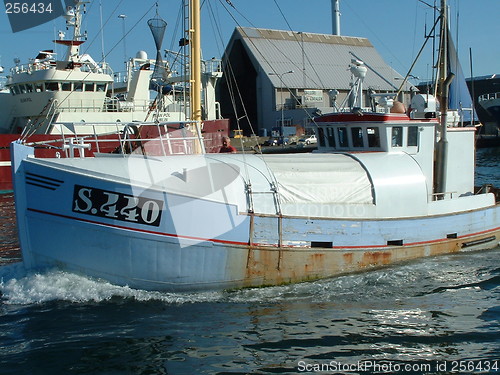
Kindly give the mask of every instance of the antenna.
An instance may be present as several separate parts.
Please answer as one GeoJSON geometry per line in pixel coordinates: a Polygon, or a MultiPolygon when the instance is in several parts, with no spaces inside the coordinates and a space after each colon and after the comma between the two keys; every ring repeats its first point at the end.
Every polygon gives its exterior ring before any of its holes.
{"type": "Polygon", "coordinates": [[[99,4],[100,6],[100,26],[101,40],[102,58],[102,62],[105,63],[105,58],[104,39],[104,29],[102,13],[102,0],[100,0],[99,4]]]}
{"type": "Polygon", "coordinates": [[[118,18],[122,19],[122,36],[124,48],[124,61],[126,67],[127,65],[127,59],[126,44],[126,40],[125,23],[125,19],[128,17],[124,14],[121,14],[117,16],[118,18]]]}

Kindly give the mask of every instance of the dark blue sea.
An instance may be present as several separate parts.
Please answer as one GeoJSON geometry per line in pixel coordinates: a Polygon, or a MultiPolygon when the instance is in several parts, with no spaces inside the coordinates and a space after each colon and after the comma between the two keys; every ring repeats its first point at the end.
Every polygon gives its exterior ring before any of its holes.
{"type": "MultiPolygon", "coordinates": [[[[4,192],[0,196],[0,374],[67,375],[76,374],[324,374],[451,374],[500,373],[500,248],[485,252],[465,253],[426,259],[365,273],[288,286],[253,289],[231,292],[172,294],[134,290],[60,271],[37,274],[26,273],[22,265],[16,234],[12,193],[4,192]]],[[[492,181],[500,187],[500,148],[478,150],[477,183],[492,181]]]]}

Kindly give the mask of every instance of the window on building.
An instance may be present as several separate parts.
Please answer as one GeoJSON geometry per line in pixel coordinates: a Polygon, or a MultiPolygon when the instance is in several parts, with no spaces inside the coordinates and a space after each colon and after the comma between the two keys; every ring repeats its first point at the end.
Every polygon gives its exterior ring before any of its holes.
{"type": "Polygon", "coordinates": [[[407,145],[410,146],[418,146],[418,127],[416,126],[410,126],[409,128],[408,126],[407,145]]]}
{"type": "Polygon", "coordinates": [[[284,128],[285,126],[287,127],[292,125],[292,119],[290,118],[284,118],[283,120],[279,119],[278,121],[277,119],[277,126],[279,127],[283,126],[284,128]]]}
{"type": "Polygon", "coordinates": [[[348,145],[347,128],[343,127],[339,127],[337,130],[337,132],[339,143],[339,147],[348,147],[348,145]]]}
{"type": "Polygon", "coordinates": [[[392,131],[391,140],[392,147],[402,147],[403,135],[403,131],[402,127],[392,127],[392,131]]]}
{"type": "Polygon", "coordinates": [[[367,130],[368,146],[376,148],[380,147],[380,141],[379,128],[377,127],[368,127],[367,130]]]}
{"type": "Polygon", "coordinates": [[[363,132],[361,127],[354,127],[352,128],[351,129],[351,133],[353,145],[353,147],[364,147],[363,138],[363,132]]]}

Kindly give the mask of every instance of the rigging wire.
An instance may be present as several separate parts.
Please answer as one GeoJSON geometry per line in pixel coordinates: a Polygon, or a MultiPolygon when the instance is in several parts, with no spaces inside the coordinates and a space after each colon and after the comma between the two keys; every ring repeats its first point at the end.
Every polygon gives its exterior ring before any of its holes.
{"type": "MultiPolygon", "coordinates": [[[[237,123],[238,130],[241,130],[241,125],[240,121],[244,118],[246,118],[253,134],[256,134],[252,124],[242,97],[242,92],[238,86],[233,68],[228,58],[226,61],[226,66],[223,67],[225,76],[227,76],[226,81],[228,89],[230,93],[231,102],[237,123]],[[244,113],[242,116],[238,116],[236,97],[237,96],[242,107],[244,113]]],[[[279,190],[278,183],[275,177],[271,172],[269,165],[263,160],[264,164],[272,179],[271,181],[267,176],[264,176],[270,185],[270,189],[276,192],[275,202],[277,206],[277,211],[281,213],[281,203],[279,195],[279,190]]],[[[242,27],[234,15],[228,7],[229,6],[238,14],[248,22],[252,24],[234,5],[231,1],[225,0],[218,0],[222,7],[238,26],[242,27]]],[[[245,160],[247,154],[244,147],[242,138],[240,138],[241,148],[243,151],[243,159],[245,181],[251,202],[252,187],[248,168],[251,167],[245,160]]],[[[224,45],[221,29],[217,26],[213,29],[219,34],[215,41],[221,40],[221,45],[224,45]]],[[[210,2],[208,2],[209,9],[213,19],[215,22],[215,12],[210,2]]],[[[262,151],[259,144],[257,146],[256,153],[261,159],[263,156],[262,151]]],[[[221,55],[225,56],[225,50],[221,55]]]]}
{"type": "MultiPolygon", "coordinates": [[[[241,32],[247,37],[247,41],[252,44],[255,50],[268,65],[269,65],[270,69],[274,71],[273,65],[266,58],[250,37],[246,33],[244,29],[238,21],[234,15],[227,7],[223,2],[223,0],[219,0],[220,4],[226,11],[236,24],[241,28],[241,32]]],[[[268,40],[273,47],[287,60],[296,68],[302,70],[289,56],[286,52],[279,49],[277,45],[270,40],[268,40]]],[[[296,41],[300,44],[300,40],[298,38],[298,33],[292,31],[291,27],[278,4],[276,4],[285,21],[293,34],[296,41]]],[[[249,19],[236,8],[233,6],[237,14],[247,22],[254,28],[257,28],[249,19]]],[[[316,76],[321,81],[319,75],[315,69],[306,53],[305,56],[316,76]]],[[[290,93],[291,97],[298,101],[298,99],[294,92],[288,87],[286,87],[290,93]]],[[[318,84],[313,77],[307,76],[315,85],[320,86],[325,86],[321,83],[318,84]]],[[[304,112],[310,120],[314,123],[312,114],[305,110],[304,112]]]]}
{"type": "MultiPolygon", "coordinates": [[[[281,8],[277,2],[277,0],[273,0],[287,26],[289,31],[290,31],[301,48],[303,53],[303,57],[305,57],[319,82],[319,84],[312,79],[311,77],[307,77],[307,74],[305,70],[305,66],[302,67],[303,72],[306,77],[312,80],[312,81],[316,86],[325,87],[319,74],[310,60],[308,55],[304,52],[303,45],[303,33],[301,32],[298,33],[293,30],[281,8]],[[302,36],[300,41],[297,36],[299,34],[302,36]]],[[[293,95],[291,91],[289,92],[293,95]]]]}

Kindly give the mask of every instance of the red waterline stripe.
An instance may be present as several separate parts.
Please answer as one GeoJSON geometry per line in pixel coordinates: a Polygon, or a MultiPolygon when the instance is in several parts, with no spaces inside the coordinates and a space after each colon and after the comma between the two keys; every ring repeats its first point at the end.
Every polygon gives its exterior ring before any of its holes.
{"type": "MultiPolygon", "coordinates": [[[[88,223],[120,229],[152,234],[174,238],[180,238],[201,241],[208,241],[216,243],[239,245],[247,246],[248,242],[231,241],[215,239],[210,239],[198,237],[185,236],[141,229],[133,228],[111,224],[107,224],[91,220],[64,215],[31,208],[27,210],[39,213],[88,223]]],[[[386,248],[390,245],[361,245],[359,246],[332,246],[332,249],[351,249],[374,248],[386,248]]],[[[449,240],[448,238],[439,239],[426,241],[407,243],[401,246],[411,246],[436,243],[443,242],[449,240]]],[[[463,239],[500,230],[500,227],[496,227],[491,229],[469,234],[468,235],[458,236],[457,239],[463,239]]],[[[252,244],[256,246],[274,247],[279,248],[277,245],[259,244],[252,244]]],[[[286,246],[289,247],[296,247],[294,246],[286,246]]],[[[302,246],[296,246],[300,248],[302,246]]]]}

